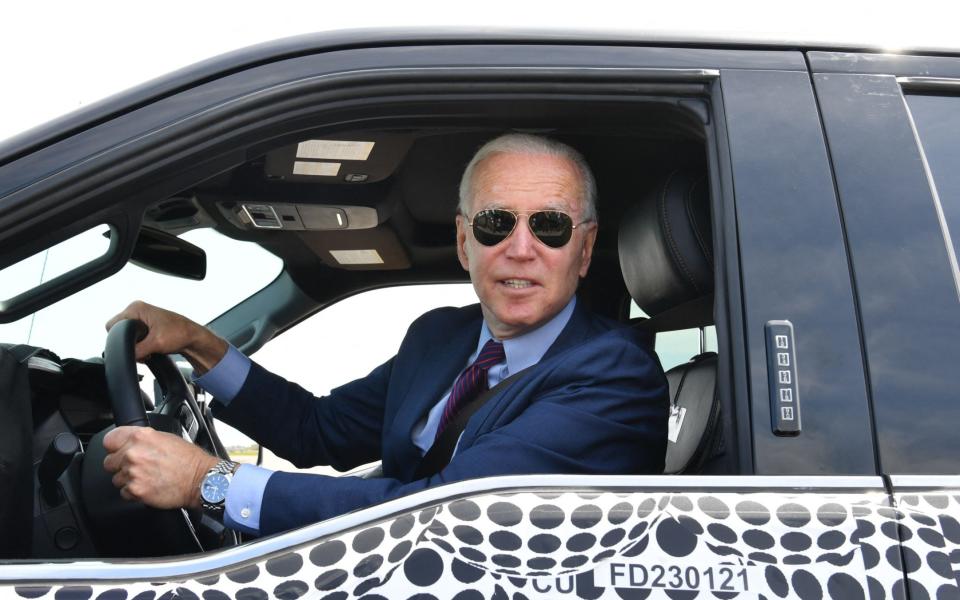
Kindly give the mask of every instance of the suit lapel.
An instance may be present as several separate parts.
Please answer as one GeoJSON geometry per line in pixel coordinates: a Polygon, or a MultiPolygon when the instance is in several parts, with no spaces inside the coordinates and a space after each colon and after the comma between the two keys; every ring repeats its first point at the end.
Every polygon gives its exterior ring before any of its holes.
{"type": "Polygon", "coordinates": [[[444,344],[428,350],[424,355],[404,403],[405,412],[415,416],[407,432],[412,432],[413,425],[427,414],[465,366],[466,362],[478,343],[480,326],[478,321],[475,327],[469,327],[467,331],[457,332],[444,344]]]}
{"type": "Polygon", "coordinates": [[[412,378],[391,431],[397,436],[391,462],[402,472],[402,478],[406,479],[410,477],[421,460],[420,451],[412,442],[412,433],[418,423],[441,398],[442,394],[450,387],[461,370],[466,366],[466,362],[478,343],[480,330],[480,319],[473,319],[467,325],[459,328],[451,333],[446,342],[430,348],[425,348],[417,369],[412,378]]]}
{"type": "Polygon", "coordinates": [[[582,304],[578,299],[574,307],[574,311],[566,325],[542,358],[540,362],[550,358],[566,349],[577,345],[581,343],[590,336],[593,331],[591,314],[582,304]]]}

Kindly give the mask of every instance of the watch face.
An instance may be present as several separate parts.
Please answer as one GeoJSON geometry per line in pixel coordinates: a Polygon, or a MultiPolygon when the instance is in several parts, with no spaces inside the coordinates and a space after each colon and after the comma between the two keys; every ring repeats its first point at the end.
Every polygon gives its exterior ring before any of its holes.
{"type": "Polygon", "coordinates": [[[229,481],[226,476],[220,473],[214,473],[205,478],[201,487],[201,496],[204,501],[213,504],[217,504],[223,502],[229,485],[229,481]]]}

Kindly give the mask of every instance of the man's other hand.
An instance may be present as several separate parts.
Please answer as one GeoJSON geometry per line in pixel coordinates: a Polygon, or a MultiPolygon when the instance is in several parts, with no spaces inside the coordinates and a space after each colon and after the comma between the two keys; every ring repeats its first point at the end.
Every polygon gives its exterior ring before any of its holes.
{"type": "Polygon", "coordinates": [[[106,325],[107,331],[118,321],[126,319],[136,319],[145,323],[149,330],[147,336],[135,345],[135,360],[142,361],[152,354],[164,354],[181,353],[186,357],[198,374],[202,375],[218,363],[226,353],[228,347],[227,342],[203,326],[177,313],[154,306],[141,301],[135,301],[120,313],[109,320],[106,325]]]}
{"type": "Polygon", "coordinates": [[[176,435],[144,427],[122,426],[110,431],[103,439],[104,446],[108,453],[104,461],[104,468],[113,475],[112,481],[124,499],[139,501],[154,508],[167,509],[185,507],[200,508],[199,486],[207,471],[217,465],[218,459],[176,435]]]}

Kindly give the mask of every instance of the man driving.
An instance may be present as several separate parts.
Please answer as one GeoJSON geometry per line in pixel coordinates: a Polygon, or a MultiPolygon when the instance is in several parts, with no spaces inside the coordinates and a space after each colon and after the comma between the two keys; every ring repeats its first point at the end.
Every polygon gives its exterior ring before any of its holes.
{"type": "Polygon", "coordinates": [[[443,483],[492,475],[547,473],[623,474],[663,472],[669,390],[659,362],[635,331],[589,312],[576,301],[576,288],[589,269],[597,228],[594,179],[583,157],[569,146],[538,136],[507,134],[488,142],[475,155],[463,173],[456,219],[458,256],[479,298],[479,305],[431,310],[412,323],[396,355],[365,377],[342,386],[321,399],[260,367],[212,332],[182,316],[137,301],[106,324],[129,318],[143,320],[150,332],[135,348],[138,361],[154,353],[181,353],[194,366],[198,383],[213,395],[213,414],[299,467],[328,464],[342,471],[380,458],[384,476],[369,479],[280,472],[221,460],[176,436],[146,428],[118,427],[105,437],[106,467],[123,497],[160,508],[199,507],[223,517],[227,526],[252,534],[266,534],[301,526],[443,483]]]}

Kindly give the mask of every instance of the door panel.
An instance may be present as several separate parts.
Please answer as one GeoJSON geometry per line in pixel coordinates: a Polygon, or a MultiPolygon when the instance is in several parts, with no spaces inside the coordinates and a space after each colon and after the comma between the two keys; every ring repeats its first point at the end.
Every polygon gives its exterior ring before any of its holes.
{"type": "Polygon", "coordinates": [[[795,71],[722,71],[721,75],[734,184],[748,354],[755,469],[756,474],[875,473],[873,443],[850,275],[830,168],[808,75],[795,71]],[[785,319],[793,324],[796,347],[796,375],[802,430],[796,437],[779,437],[772,434],[765,324],[785,319]]]}
{"type": "MultiPolygon", "coordinates": [[[[317,596],[405,598],[424,593],[443,598],[672,598],[715,597],[820,598],[903,598],[896,528],[896,516],[878,478],[668,477],[612,477],[536,476],[462,482],[421,493],[211,557],[147,564],[106,565],[115,577],[131,577],[122,586],[132,598],[142,592],[202,595],[213,588],[234,597],[261,592],[278,596],[309,591],[317,596]]],[[[104,565],[93,563],[66,569],[77,584],[62,581],[64,571],[48,570],[62,580],[51,590],[40,577],[21,571],[18,592],[52,597],[104,570],[104,565]]],[[[93,597],[120,586],[118,582],[92,585],[93,597]]]]}
{"type": "Polygon", "coordinates": [[[814,76],[833,163],[856,284],[877,436],[880,465],[883,473],[957,473],[960,439],[955,433],[960,414],[955,380],[957,340],[960,336],[960,306],[949,249],[921,149],[898,81],[893,75],[876,75],[827,73],[814,76]]]}

